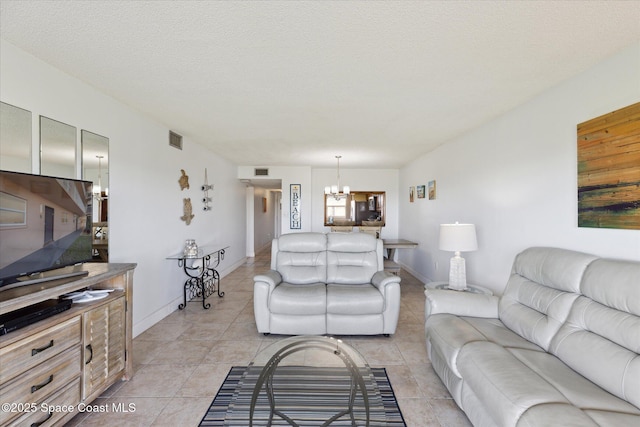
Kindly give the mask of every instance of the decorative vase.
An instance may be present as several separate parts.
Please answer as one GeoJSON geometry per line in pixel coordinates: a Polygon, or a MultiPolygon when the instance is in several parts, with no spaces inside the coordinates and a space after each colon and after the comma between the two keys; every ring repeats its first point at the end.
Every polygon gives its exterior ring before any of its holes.
{"type": "Polygon", "coordinates": [[[183,251],[183,255],[186,257],[197,257],[198,253],[198,247],[194,239],[187,239],[185,242],[185,246],[183,251]]]}

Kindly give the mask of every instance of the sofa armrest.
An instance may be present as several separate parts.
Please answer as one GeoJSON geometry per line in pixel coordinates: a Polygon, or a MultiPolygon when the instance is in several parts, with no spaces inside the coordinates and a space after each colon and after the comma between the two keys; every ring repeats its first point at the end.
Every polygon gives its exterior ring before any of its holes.
{"type": "Polygon", "coordinates": [[[254,276],[254,282],[256,283],[263,282],[267,284],[269,288],[270,293],[276,286],[282,282],[282,276],[276,270],[270,270],[265,273],[254,276]]]}
{"type": "Polygon", "coordinates": [[[499,298],[495,296],[448,290],[426,289],[425,292],[426,299],[425,304],[425,315],[428,317],[433,314],[446,313],[461,316],[488,318],[498,318],[498,304],[499,298]]]}
{"type": "Polygon", "coordinates": [[[257,328],[260,333],[267,333],[271,332],[270,327],[270,319],[269,300],[271,292],[282,282],[282,277],[276,270],[270,270],[266,273],[254,276],[254,315],[257,328]]]}
{"type": "Polygon", "coordinates": [[[401,279],[400,277],[391,273],[387,271],[377,271],[372,278],[371,283],[380,290],[380,292],[384,293],[384,288],[388,285],[392,283],[400,283],[401,279]]]}

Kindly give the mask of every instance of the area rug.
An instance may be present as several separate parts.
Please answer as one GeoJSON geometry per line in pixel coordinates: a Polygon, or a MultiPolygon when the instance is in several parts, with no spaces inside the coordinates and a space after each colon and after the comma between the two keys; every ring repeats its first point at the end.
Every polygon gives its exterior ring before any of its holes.
{"type": "MultiPolygon", "coordinates": [[[[233,366],[202,420],[199,426],[238,426],[248,427],[249,409],[252,392],[243,390],[234,398],[239,382],[247,369],[245,366],[233,366]]],[[[384,368],[370,368],[381,396],[375,398],[381,400],[383,412],[371,413],[370,427],[381,427],[385,426],[396,427],[406,426],[394,393],[384,368]]],[[[306,389],[307,393],[296,392],[296,398],[300,401],[292,409],[309,412],[316,402],[326,402],[326,394],[323,390],[345,387],[344,378],[337,376],[323,378],[321,388],[317,384],[306,389]]],[[[347,426],[352,426],[351,420],[346,416],[334,421],[330,425],[334,427],[347,426]]],[[[275,417],[271,425],[276,426],[287,426],[292,425],[281,418],[275,417]]],[[[266,426],[266,417],[263,412],[262,418],[254,418],[253,426],[266,426]]],[[[323,422],[307,421],[302,421],[298,424],[308,426],[321,425],[323,422]]],[[[290,380],[287,385],[298,390],[306,387],[300,383],[292,385],[290,380]]],[[[262,412],[267,411],[266,405],[262,405],[262,412]]],[[[358,421],[356,425],[365,425],[365,422],[358,421]]],[[[344,398],[343,402],[348,399],[344,398]]]]}

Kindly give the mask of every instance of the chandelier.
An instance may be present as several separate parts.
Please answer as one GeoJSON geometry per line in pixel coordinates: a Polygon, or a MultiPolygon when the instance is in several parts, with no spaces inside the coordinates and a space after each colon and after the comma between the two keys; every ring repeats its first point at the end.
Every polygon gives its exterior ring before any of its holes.
{"type": "Polygon", "coordinates": [[[101,171],[101,162],[104,156],[99,155],[95,157],[98,158],[98,183],[93,185],[93,195],[97,201],[102,201],[108,199],[108,189],[106,188],[104,189],[105,193],[103,196],[102,192],[101,171]]]}
{"type": "Polygon", "coordinates": [[[342,156],[339,155],[335,156],[337,160],[337,185],[325,186],[325,195],[331,195],[337,200],[349,194],[350,190],[349,186],[344,186],[341,192],[340,189],[340,160],[342,156]]]}

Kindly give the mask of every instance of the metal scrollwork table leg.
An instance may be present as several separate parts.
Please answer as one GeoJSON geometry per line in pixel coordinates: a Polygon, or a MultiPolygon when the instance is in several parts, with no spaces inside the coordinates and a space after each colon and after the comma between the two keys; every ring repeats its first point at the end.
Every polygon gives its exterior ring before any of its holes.
{"type": "Polygon", "coordinates": [[[180,311],[185,308],[188,301],[194,298],[202,298],[202,304],[204,309],[208,309],[212,306],[205,299],[217,292],[219,298],[225,296],[220,287],[220,274],[216,269],[224,258],[224,249],[211,254],[205,255],[202,259],[202,266],[188,265],[186,258],[178,260],[179,265],[188,277],[184,284],[183,295],[183,303],[179,304],[180,311]]]}

